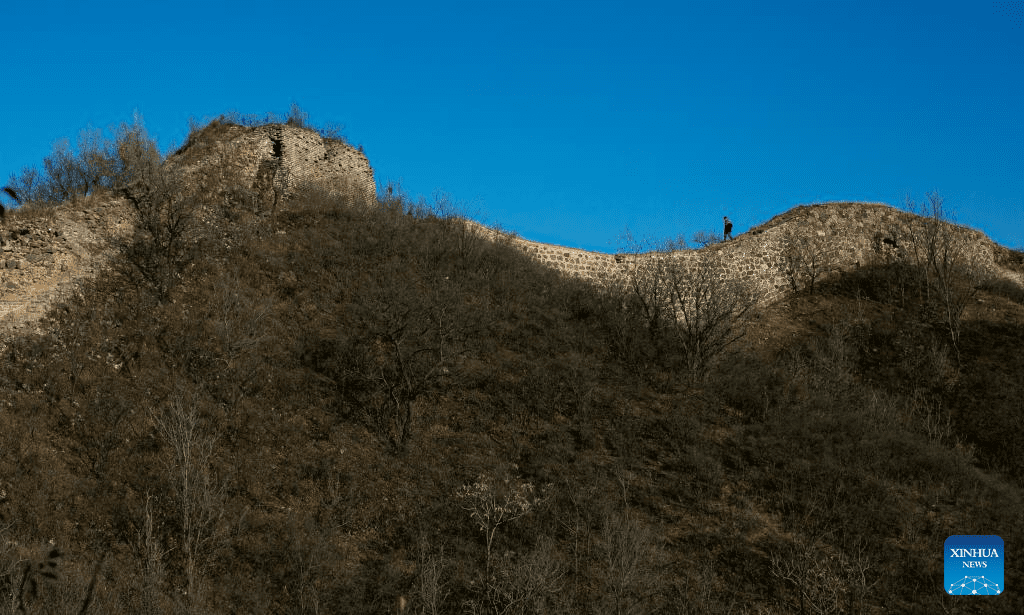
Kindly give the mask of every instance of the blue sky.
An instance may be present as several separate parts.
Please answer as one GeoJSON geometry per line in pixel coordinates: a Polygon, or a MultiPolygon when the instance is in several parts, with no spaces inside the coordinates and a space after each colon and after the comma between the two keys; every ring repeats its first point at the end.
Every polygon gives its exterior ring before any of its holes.
{"type": "Polygon", "coordinates": [[[57,139],[130,120],[136,109],[164,149],[185,139],[190,116],[203,121],[231,109],[244,113],[284,112],[296,101],[315,123],[341,123],[350,142],[363,145],[380,183],[395,179],[413,196],[446,192],[477,218],[534,240],[601,251],[614,251],[626,227],[636,236],[669,237],[720,228],[722,215],[729,215],[740,232],[796,205],[829,200],[868,200],[900,205],[908,194],[920,202],[927,191],[939,190],[958,219],[1010,247],[1024,247],[1024,2],[963,1],[655,2],[497,0],[406,2],[340,0],[333,2],[41,2],[5,6],[5,37],[0,43],[5,91],[0,101],[0,179],[42,160],[57,139]]]}

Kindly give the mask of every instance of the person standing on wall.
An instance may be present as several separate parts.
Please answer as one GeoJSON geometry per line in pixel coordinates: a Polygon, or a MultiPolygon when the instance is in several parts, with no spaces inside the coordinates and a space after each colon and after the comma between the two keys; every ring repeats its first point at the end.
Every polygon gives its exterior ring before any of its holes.
{"type": "Polygon", "coordinates": [[[724,232],[723,238],[726,240],[732,239],[732,224],[727,216],[723,216],[724,232]]]}

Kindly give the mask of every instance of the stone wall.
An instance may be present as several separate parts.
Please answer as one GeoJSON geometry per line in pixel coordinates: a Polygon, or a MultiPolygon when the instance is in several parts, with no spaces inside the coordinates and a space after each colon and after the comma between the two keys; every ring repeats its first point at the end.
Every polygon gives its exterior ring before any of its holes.
{"type": "MultiPolygon", "coordinates": [[[[817,253],[823,277],[835,272],[852,270],[865,265],[910,254],[914,247],[913,238],[921,233],[912,227],[924,219],[884,204],[874,203],[836,202],[796,207],[733,239],[697,250],[685,250],[669,253],[666,257],[687,261],[710,257],[724,275],[762,285],[767,301],[779,300],[800,281],[793,276],[792,260],[786,257],[796,239],[804,239],[817,253]]],[[[659,254],[607,254],[530,241],[500,233],[473,222],[467,222],[472,229],[493,239],[499,238],[545,264],[563,273],[599,284],[621,283],[631,268],[659,254]]],[[[996,265],[994,256],[998,246],[980,231],[957,226],[967,254],[986,273],[1004,275],[1020,282],[1012,273],[1004,271],[996,265]]]]}
{"type": "MultiPolygon", "coordinates": [[[[834,202],[795,207],[727,242],[715,244],[699,250],[681,250],[666,256],[683,262],[709,258],[724,276],[759,284],[770,302],[801,286],[801,267],[794,265],[794,257],[810,250],[819,277],[914,252],[914,237],[920,237],[921,218],[881,203],[834,202]]],[[[350,196],[354,204],[370,204],[377,200],[373,172],[365,155],[345,143],[324,139],[314,131],[283,124],[273,124],[252,128],[214,123],[200,131],[178,155],[169,158],[168,165],[185,173],[190,184],[244,186],[266,207],[273,206],[303,186],[313,186],[350,196]]],[[[598,284],[622,284],[631,269],[643,265],[644,259],[667,257],[662,254],[608,254],[524,240],[466,221],[471,229],[492,239],[501,239],[556,270],[598,284]]],[[[955,227],[967,253],[981,270],[1015,277],[996,266],[994,256],[998,246],[979,231],[955,227]]]]}
{"type": "MultiPolygon", "coordinates": [[[[822,248],[830,271],[851,270],[863,265],[907,255],[913,248],[914,225],[922,219],[886,205],[867,203],[828,203],[796,207],[729,241],[698,250],[687,250],[664,254],[607,254],[530,241],[470,222],[466,226],[491,239],[506,242],[557,271],[601,285],[622,283],[631,269],[654,257],[687,260],[710,257],[721,267],[721,274],[761,284],[768,300],[780,299],[793,289],[784,252],[796,237],[811,240],[822,248]]],[[[78,204],[64,203],[49,215],[26,219],[16,211],[10,214],[0,237],[0,330],[26,325],[42,316],[53,301],[75,290],[80,280],[94,275],[113,254],[116,244],[110,240],[132,233],[132,213],[123,200],[92,197],[78,204]]],[[[1003,259],[1008,251],[977,231],[959,228],[965,250],[983,269],[1006,278],[1024,288],[1024,276],[997,266],[997,255],[1003,259]]]]}
{"type": "Polygon", "coordinates": [[[370,204],[376,201],[376,187],[372,168],[364,153],[343,142],[324,138],[313,130],[282,124],[271,124],[251,128],[229,125],[211,125],[198,132],[184,148],[167,159],[167,167],[183,176],[186,185],[209,187],[213,186],[242,187],[250,191],[263,207],[270,208],[302,187],[316,187],[348,197],[356,204],[370,204]]]}
{"type": "Polygon", "coordinates": [[[16,211],[9,212],[0,235],[0,336],[5,331],[30,326],[41,318],[56,300],[62,300],[70,293],[75,293],[82,280],[94,276],[116,252],[116,240],[132,233],[132,213],[123,201],[90,197],[79,203],[65,203],[43,215],[27,217],[16,211]]]}

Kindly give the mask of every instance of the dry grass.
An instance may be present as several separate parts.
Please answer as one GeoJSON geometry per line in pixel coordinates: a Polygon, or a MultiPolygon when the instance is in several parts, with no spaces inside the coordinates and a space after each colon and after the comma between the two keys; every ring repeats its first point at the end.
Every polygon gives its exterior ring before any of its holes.
{"type": "Polygon", "coordinates": [[[46,223],[52,223],[56,221],[57,213],[55,209],[61,205],[28,203],[16,208],[8,209],[4,217],[4,224],[8,227],[19,224],[34,221],[42,221],[46,223]]]}

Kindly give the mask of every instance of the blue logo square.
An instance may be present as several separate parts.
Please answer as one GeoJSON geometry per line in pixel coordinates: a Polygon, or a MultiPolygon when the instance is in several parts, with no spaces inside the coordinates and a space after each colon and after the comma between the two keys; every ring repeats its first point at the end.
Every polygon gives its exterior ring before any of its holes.
{"type": "Polygon", "coordinates": [[[1002,538],[994,535],[955,535],[947,538],[944,545],[944,591],[951,595],[997,595],[1005,591],[1004,582],[1005,552],[1002,538]]]}

